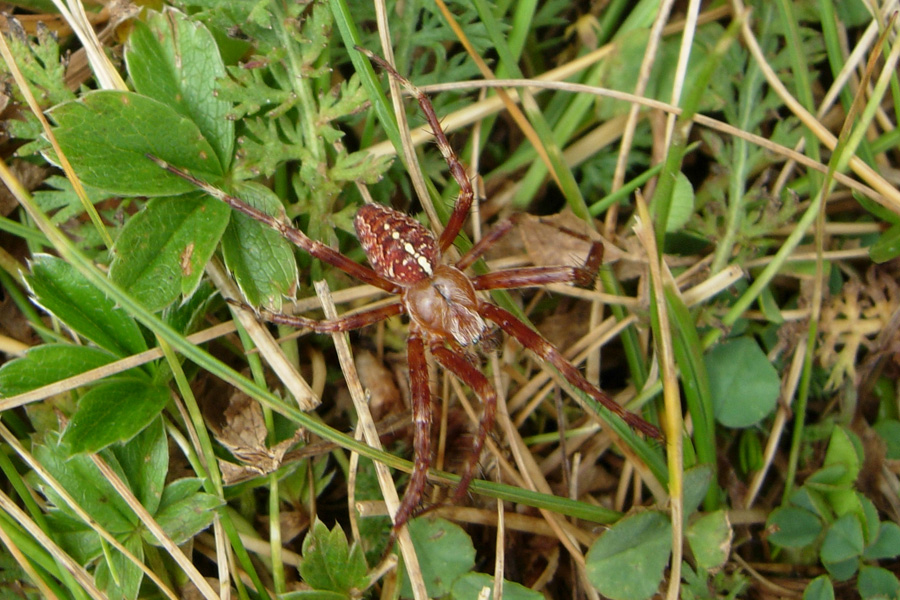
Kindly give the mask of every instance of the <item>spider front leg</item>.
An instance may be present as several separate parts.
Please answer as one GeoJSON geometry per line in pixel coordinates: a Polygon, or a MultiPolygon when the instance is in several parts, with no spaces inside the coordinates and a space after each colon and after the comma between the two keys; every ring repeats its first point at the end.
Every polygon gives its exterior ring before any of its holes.
{"type": "Polygon", "coordinates": [[[300,316],[272,312],[264,309],[257,310],[243,303],[228,299],[229,303],[254,312],[266,321],[276,324],[289,326],[301,329],[308,329],[318,333],[326,333],[347,332],[374,324],[390,317],[402,314],[405,310],[403,305],[399,303],[386,305],[352,314],[344,315],[335,320],[318,320],[300,316]]]}
{"type": "Polygon", "coordinates": [[[441,126],[440,121],[428,96],[402,75],[391,65],[380,57],[357,45],[357,49],[365,54],[408,90],[417,100],[428,124],[431,129],[438,147],[460,189],[454,208],[444,230],[441,234],[438,243],[442,254],[450,247],[462,228],[465,222],[474,199],[474,189],[464,167],[449,142],[441,126]]]}
{"type": "Polygon", "coordinates": [[[587,381],[576,367],[569,362],[555,347],[505,309],[486,302],[479,302],[478,312],[485,318],[495,323],[509,335],[518,340],[524,347],[533,352],[540,358],[549,362],[573,385],[593,398],[632,427],[653,438],[662,440],[663,436],[658,428],[637,415],[626,410],[606,394],[587,381]]]}
{"type": "MultiPolygon", "coordinates": [[[[481,275],[473,278],[473,283],[478,290],[505,289],[540,286],[552,283],[572,283],[584,287],[591,286],[603,261],[604,247],[602,242],[591,240],[588,236],[564,227],[555,226],[566,234],[590,243],[588,254],[582,266],[578,267],[559,266],[533,267],[514,269],[481,275]]],[[[456,268],[464,270],[476,261],[515,226],[521,219],[521,215],[514,215],[495,226],[465,254],[455,264],[456,268]]]]}
{"type": "Polygon", "coordinates": [[[235,197],[152,155],[145,155],[162,168],[188,181],[232,208],[273,229],[293,244],[318,259],[340,269],[363,282],[367,283],[394,294],[399,290],[397,286],[381,277],[371,269],[355,262],[328,246],[307,236],[301,231],[279,220],[235,197]]]}

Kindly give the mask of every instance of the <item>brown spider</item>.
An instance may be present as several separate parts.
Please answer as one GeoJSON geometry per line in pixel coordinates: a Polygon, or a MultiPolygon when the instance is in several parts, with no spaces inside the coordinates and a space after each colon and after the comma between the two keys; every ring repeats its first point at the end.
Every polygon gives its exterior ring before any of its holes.
{"type": "MultiPolygon", "coordinates": [[[[583,267],[558,266],[518,268],[470,277],[463,272],[514,226],[515,218],[502,221],[452,265],[442,263],[443,256],[461,230],[475,195],[463,166],[450,145],[428,97],[382,59],[365,52],[416,97],[460,192],[446,227],[436,240],[434,234],[408,215],[378,204],[364,204],[355,216],[354,226],[371,268],[356,263],[330,247],[307,237],[304,233],[152,156],[161,167],[187,180],[241,212],[273,228],[300,249],[362,281],[399,296],[399,303],[382,306],[325,322],[298,316],[262,312],[268,321],[325,333],[344,332],[361,328],[395,315],[408,314],[410,321],[407,349],[414,428],[414,466],[407,489],[393,521],[397,529],[415,514],[423,492],[431,456],[432,399],[430,395],[425,345],[438,362],[474,390],[483,403],[483,413],[473,448],[453,498],[458,502],[467,492],[488,433],[493,427],[497,395],[487,377],[468,360],[466,349],[478,343],[488,330],[490,321],[561,372],[568,381],[640,431],[659,440],[661,433],[655,426],[626,410],[593,385],[550,343],[508,311],[477,297],[479,291],[537,286],[553,283],[591,284],[602,262],[603,243],[593,241],[583,267]]],[[[589,241],[586,236],[567,230],[571,234],[589,241]]]]}

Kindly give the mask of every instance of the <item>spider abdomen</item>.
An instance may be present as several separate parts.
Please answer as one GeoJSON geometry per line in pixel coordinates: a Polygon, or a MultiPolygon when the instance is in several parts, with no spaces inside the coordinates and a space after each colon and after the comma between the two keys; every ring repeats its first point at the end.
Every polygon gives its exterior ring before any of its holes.
{"type": "Polygon", "coordinates": [[[359,209],[354,220],[354,225],[362,247],[372,268],[382,277],[402,287],[408,287],[433,276],[440,261],[440,254],[435,238],[431,232],[410,216],[379,204],[366,204],[359,209]]]}

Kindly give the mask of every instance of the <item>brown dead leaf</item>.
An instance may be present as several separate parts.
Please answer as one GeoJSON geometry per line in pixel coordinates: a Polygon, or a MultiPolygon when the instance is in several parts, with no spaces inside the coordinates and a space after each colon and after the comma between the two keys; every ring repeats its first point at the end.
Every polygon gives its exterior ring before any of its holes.
{"type": "Polygon", "coordinates": [[[355,354],[355,360],[361,384],[369,396],[370,409],[375,420],[379,421],[392,412],[402,411],[404,406],[400,392],[396,384],[392,373],[375,355],[363,349],[355,354]]]}
{"type": "Polygon", "coordinates": [[[582,266],[590,248],[590,242],[570,234],[574,232],[587,237],[591,240],[604,241],[605,248],[612,246],[598,233],[589,227],[587,223],[567,209],[555,215],[540,217],[525,214],[520,217],[519,228],[528,256],[535,266],[582,266]]]}
{"type": "Polygon", "coordinates": [[[236,464],[220,460],[219,463],[225,485],[234,484],[273,472],[283,464],[285,454],[301,437],[303,431],[298,429],[292,437],[277,444],[271,448],[266,446],[267,431],[261,407],[252,398],[240,392],[231,395],[229,404],[223,414],[223,422],[219,424],[210,421],[210,426],[217,440],[243,464],[236,464]]]}

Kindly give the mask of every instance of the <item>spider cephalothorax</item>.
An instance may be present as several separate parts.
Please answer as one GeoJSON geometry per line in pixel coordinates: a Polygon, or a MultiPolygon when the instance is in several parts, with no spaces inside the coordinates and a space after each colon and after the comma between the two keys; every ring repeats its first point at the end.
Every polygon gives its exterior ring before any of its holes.
{"type": "Polygon", "coordinates": [[[380,58],[368,55],[415,95],[460,191],[446,227],[438,237],[408,215],[374,203],[361,206],[353,223],[371,268],[363,266],[287,224],[272,217],[170,165],[156,159],[161,166],[190,181],[235,209],[279,231],[284,237],[314,257],[399,297],[398,303],[381,306],[325,322],[298,316],[261,312],[270,321],[325,333],[348,331],[376,323],[393,315],[408,314],[410,321],[407,349],[414,429],[415,464],[406,492],[394,518],[395,527],[401,526],[415,513],[420,501],[431,460],[432,401],[429,388],[426,352],[430,352],[437,362],[469,386],[482,400],[483,413],[471,454],[454,496],[459,500],[465,493],[473,475],[488,432],[493,426],[497,395],[489,380],[470,359],[467,349],[481,340],[491,322],[541,358],[552,364],[572,385],[587,394],[635,428],[652,437],[661,438],[658,428],[623,408],[594,386],[550,343],[508,311],[478,297],[477,291],[538,286],[553,283],[591,284],[602,262],[603,245],[574,232],[567,232],[591,242],[583,267],[534,267],[505,270],[470,277],[464,272],[514,226],[514,218],[501,222],[452,265],[442,263],[444,254],[459,234],[474,198],[474,191],[464,169],[450,145],[428,98],[380,58]]]}

